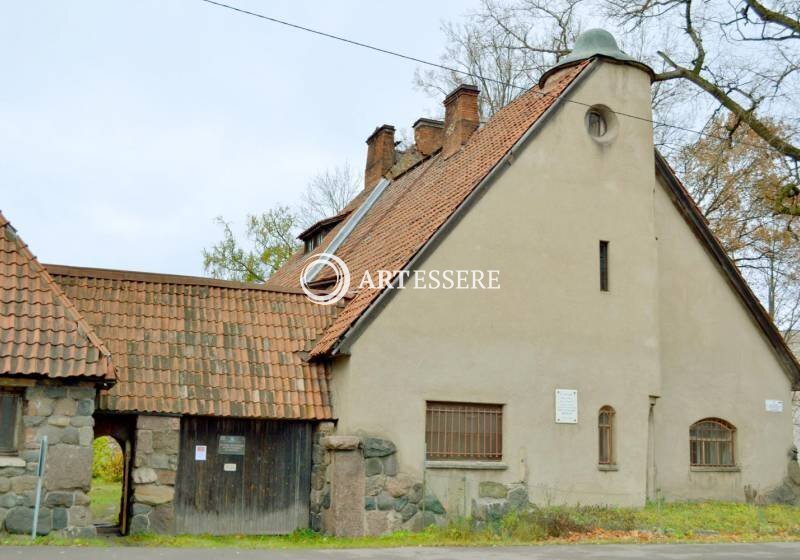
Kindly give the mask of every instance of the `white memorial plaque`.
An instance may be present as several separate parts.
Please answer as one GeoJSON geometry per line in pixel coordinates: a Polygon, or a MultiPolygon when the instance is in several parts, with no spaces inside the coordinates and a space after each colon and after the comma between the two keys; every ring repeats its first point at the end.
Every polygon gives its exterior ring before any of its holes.
{"type": "Polygon", "coordinates": [[[225,463],[224,466],[224,471],[229,472],[234,472],[238,469],[236,463],[225,463]]]}
{"type": "Polygon", "coordinates": [[[779,400],[771,400],[767,399],[769,400],[765,400],[765,410],[768,412],[779,412],[777,413],[783,412],[783,401],[779,400]]]}
{"type": "Polygon", "coordinates": [[[555,422],[559,423],[578,424],[578,409],[577,390],[565,389],[556,389],[555,396],[555,422]]]}
{"type": "Polygon", "coordinates": [[[203,445],[195,445],[195,461],[206,461],[207,453],[207,446],[203,445]]]}

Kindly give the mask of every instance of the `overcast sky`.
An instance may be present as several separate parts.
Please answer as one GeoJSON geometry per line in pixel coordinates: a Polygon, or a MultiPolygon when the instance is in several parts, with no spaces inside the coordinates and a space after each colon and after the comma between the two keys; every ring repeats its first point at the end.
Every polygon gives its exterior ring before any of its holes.
{"type": "MultiPolygon", "coordinates": [[[[245,215],[281,204],[295,204],[309,177],[346,160],[361,172],[366,152],[364,141],[374,127],[385,122],[406,129],[420,116],[434,116],[438,103],[412,87],[415,64],[290,29],[193,0],[28,0],[5,3],[0,24],[0,59],[3,71],[0,107],[0,207],[42,262],[183,274],[202,274],[201,251],[221,236],[213,221],[218,214],[241,225],[245,215]]],[[[444,45],[439,22],[461,16],[474,2],[407,0],[400,4],[374,1],[301,2],[229,0],[238,6],[424,58],[437,59],[444,45]]]]}

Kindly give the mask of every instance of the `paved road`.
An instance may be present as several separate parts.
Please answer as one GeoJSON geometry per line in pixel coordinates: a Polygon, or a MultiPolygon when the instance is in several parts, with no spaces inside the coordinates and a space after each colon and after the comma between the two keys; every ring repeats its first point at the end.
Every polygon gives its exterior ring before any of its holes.
{"type": "Polygon", "coordinates": [[[793,560],[800,558],[800,543],[768,543],[764,544],[649,545],[574,545],[523,547],[474,548],[416,548],[337,550],[247,550],[225,549],[135,548],[0,547],[0,559],[5,560],[220,560],[225,559],[252,560],[404,560],[421,558],[433,560],[626,560],[636,559],[657,560],[742,560],[746,559],[793,560]]]}

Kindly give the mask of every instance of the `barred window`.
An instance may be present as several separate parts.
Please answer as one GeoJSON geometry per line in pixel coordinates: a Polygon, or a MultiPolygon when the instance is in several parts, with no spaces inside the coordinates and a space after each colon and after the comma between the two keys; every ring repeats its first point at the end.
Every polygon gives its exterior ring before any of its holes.
{"type": "Polygon", "coordinates": [[[599,410],[598,421],[599,443],[599,451],[598,464],[611,465],[615,464],[615,460],[613,447],[614,423],[615,410],[609,406],[604,406],[599,410]]]}
{"type": "Polygon", "coordinates": [[[0,454],[12,454],[17,452],[17,437],[19,429],[19,393],[14,391],[0,390],[0,454]]]}
{"type": "Polygon", "coordinates": [[[724,420],[713,418],[709,418],[698,421],[690,427],[690,456],[691,466],[735,466],[734,442],[736,428],[724,420]]]}
{"type": "Polygon", "coordinates": [[[467,460],[500,461],[502,457],[502,405],[490,404],[478,404],[443,402],[427,402],[426,421],[426,459],[431,460],[467,460]]]}

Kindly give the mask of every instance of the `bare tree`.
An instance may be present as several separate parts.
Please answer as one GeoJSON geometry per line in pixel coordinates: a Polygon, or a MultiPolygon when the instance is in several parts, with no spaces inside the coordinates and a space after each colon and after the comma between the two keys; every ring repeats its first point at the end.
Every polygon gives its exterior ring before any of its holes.
{"type": "Polygon", "coordinates": [[[576,9],[583,0],[526,0],[520,6],[497,4],[486,0],[481,11],[471,15],[467,21],[460,23],[444,22],[441,28],[448,43],[441,57],[441,64],[453,69],[418,70],[415,75],[415,84],[424,91],[440,99],[460,83],[471,81],[481,89],[481,114],[486,119],[514,99],[533,84],[543,71],[553,65],[560,56],[567,54],[577,35],[580,26],[576,18],[576,9]],[[531,25],[531,19],[536,20],[535,25],[531,25]]]}
{"type": "MultiPolygon", "coordinates": [[[[605,25],[614,29],[627,51],[655,68],[654,103],[657,142],[671,157],[682,146],[697,139],[680,129],[702,127],[721,114],[734,115],[728,135],[743,125],[753,131],[765,147],[781,155],[786,173],[773,205],[778,213],[800,216],[800,118],[795,110],[800,86],[800,1],[775,1],[771,7],[757,0],[540,0],[484,0],[480,9],[460,24],[443,24],[448,44],[441,62],[462,72],[486,77],[478,81],[484,92],[483,109],[487,117],[521,93],[519,86],[530,87],[545,69],[553,65],[572,45],[585,20],[603,12],[605,25]],[[779,132],[768,123],[782,122],[779,132]]],[[[447,71],[417,72],[417,86],[438,96],[469,76],[447,71]]]]}
{"type": "Polygon", "coordinates": [[[297,213],[299,225],[304,228],[308,227],[320,220],[338,214],[355,196],[361,189],[363,178],[360,174],[354,172],[347,161],[344,165],[335,167],[319,173],[310,180],[301,198],[300,206],[297,213]]]}
{"type": "Polygon", "coordinates": [[[656,82],[680,81],[702,91],[716,104],[715,111],[723,109],[733,116],[728,132],[732,133],[741,125],[748,127],[770,148],[783,156],[791,173],[787,174],[774,201],[774,208],[782,214],[800,215],[799,183],[800,145],[797,141],[797,115],[795,110],[800,64],[800,2],[777,2],[773,10],[756,0],[731,0],[727,3],[689,0],[606,0],[607,14],[621,24],[629,32],[655,25],[680,32],[680,38],[676,43],[656,49],[656,55],[663,65],[655,77],[656,82]],[[770,121],[778,120],[788,125],[778,130],[770,126],[770,121]]]}

